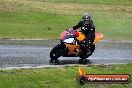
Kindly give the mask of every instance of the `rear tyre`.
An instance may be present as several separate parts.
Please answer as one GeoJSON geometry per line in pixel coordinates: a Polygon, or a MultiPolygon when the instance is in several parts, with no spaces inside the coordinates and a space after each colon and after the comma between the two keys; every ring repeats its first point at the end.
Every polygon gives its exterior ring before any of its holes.
{"type": "Polygon", "coordinates": [[[91,55],[88,56],[91,56],[95,49],[95,45],[94,44],[90,46],[91,55]]]}
{"type": "Polygon", "coordinates": [[[81,64],[85,64],[89,63],[89,60],[85,59],[79,59],[78,63],[81,64]]]}

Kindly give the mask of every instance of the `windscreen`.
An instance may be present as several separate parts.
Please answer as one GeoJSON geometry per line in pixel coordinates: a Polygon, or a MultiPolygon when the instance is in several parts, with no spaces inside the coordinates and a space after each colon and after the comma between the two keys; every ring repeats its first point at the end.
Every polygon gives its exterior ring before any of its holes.
{"type": "Polygon", "coordinates": [[[69,38],[74,38],[74,34],[75,30],[71,28],[67,30],[65,30],[65,31],[61,33],[60,40],[63,41],[69,38]]]}

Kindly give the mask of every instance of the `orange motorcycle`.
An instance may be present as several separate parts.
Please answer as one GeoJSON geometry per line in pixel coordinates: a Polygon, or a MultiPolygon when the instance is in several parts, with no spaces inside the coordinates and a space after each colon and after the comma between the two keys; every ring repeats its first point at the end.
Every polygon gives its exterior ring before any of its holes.
{"type": "Polygon", "coordinates": [[[50,59],[51,57],[50,62],[52,64],[59,64],[59,60],[57,59],[61,56],[66,57],[79,57],[82,59],[79,59],[79,63],[83,63],[83,64],[87,63],[87,59],[86,58],[88,58],[90,56],[91,52],[94,52],[95,47],[95,43],[99,41],[103,38],[103,34],[101,33],[96,32],[95,35],[95,39],[93,43],[92,45],[91,43],[89,50],[88,48],[87,53],[86,55],[86,51],[84,55],[84,53],[82,49],[81,51],[80,44],[77,43],[80,42],[84,40],[85,39],[85,35],[80,31],[76,31],[72,28],[71,28],[69,29],[68,29],[61,33],[60,38],[60,43],[54,46],[50,53],[50,59]],[[85,57],[84,56],[85,54],[85,57]]]}

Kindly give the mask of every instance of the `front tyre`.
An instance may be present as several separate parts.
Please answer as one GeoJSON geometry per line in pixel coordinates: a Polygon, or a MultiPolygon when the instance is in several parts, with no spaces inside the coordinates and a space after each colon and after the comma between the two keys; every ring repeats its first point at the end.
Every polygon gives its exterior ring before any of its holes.
{"type": "Polygon", "coordinates": [[[49,62],[52,66],[52,63],[54,65],[58,65],[59,64],[59,60],[57,59],[50,59],[49,62]]]}
{"type": "Polygon", "coordinates": [[[62,56],[62,52],[63,48],[62,48],[61,44],[56,45],[51,51],[50,54],[50,59],[51,57],[50,62],[52,64],[58,64],[59,61],[58,60],[59,57],[62,56]]]}

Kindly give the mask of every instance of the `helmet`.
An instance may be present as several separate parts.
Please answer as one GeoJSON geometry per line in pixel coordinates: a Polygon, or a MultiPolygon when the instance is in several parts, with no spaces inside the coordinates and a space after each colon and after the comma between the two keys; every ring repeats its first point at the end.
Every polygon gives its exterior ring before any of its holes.
{"type": "Polygon", "coordinates": [[[89,26],[89,25],[91,22],[91,17],[88,13],[84,13],[82,17],[82,20],[84,24],[84,26],[89,26]]]}

